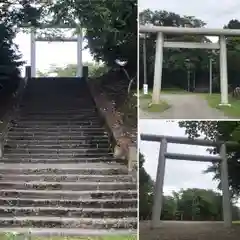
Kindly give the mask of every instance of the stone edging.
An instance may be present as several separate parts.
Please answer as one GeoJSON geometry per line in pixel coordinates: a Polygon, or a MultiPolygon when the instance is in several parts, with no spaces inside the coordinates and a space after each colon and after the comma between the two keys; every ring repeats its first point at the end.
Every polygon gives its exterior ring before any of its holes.
{"type": "Polygon", "coordinates": [[[121,148],[123,144],[122,143],[121,138],[122,140],[123,136],[127,143],[128,153],[128,170],[131,171],[135,169],[137,165],[137,144],[133,142],[132,138],[129,136],[126,130],[123,125],[123,121],[120,113],[115,110],[115,108],[114,103],[108,100],[105,94],[101,92],[99,87],[97,85],[95,81],[94,85],[91,80],[87,80],[89,81],[86,81],[93,99],[96,105],[98,111],[102,118],[103,118],[106,125],[111,136],[112,140],[113,148],[117,145],[121,148]]]}

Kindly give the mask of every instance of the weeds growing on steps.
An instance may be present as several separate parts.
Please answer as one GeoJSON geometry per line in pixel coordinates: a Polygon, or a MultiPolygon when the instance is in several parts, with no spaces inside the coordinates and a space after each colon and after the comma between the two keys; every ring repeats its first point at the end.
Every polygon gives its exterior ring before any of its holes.
{"type": "Polygon", "coordinates": [[[2,240],[137,240],[137,236],[136,235],[122,236],[115,236],[97,237],[85,237],[87,236],[79,237],[70,237],[66,236],[60,237],[62,236],[54,237],[34,237],[31,235],[31,231],[30,230],[28,234],[25,234],[14,232],[5,233],[3,237],[1,235],[0,238],[2,240]]]}

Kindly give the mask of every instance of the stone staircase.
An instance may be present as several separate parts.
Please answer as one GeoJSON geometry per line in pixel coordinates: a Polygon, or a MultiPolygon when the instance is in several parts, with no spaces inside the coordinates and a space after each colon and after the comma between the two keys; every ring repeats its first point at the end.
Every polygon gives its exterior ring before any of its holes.
{"type": "Polygon", "coordinates": [[[22,100],[14,118],[11,122],[4,144],[4,153],[0,165],[0,231],[10,231],[15,230],[24,232],[31,228],[32,233],[43,234],[90,235],[115,234],[125,234],[136,231],[137,225],[137,187],[135,175],[129,174],[126,166],[118,159],[114,159],[111,151],[107,133],[98,115],[85,82],[79,79],[50,78],[30,79],[22,100]]]}

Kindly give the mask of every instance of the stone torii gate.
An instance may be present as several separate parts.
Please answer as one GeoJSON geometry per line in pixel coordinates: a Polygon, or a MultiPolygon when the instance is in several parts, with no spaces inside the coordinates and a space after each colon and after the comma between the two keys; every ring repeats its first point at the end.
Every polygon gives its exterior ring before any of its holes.
{"type": "Polygon", "coordinates": [[[234,29],[219,29],[197,28],[173,27],[154,26],[146,25],[140,25],[139,29],[140,33],[157,33],[156,50],[155,59],[154,80],[152,100],[152,103],[157,104],[160,102],[160,95],[162,80],[163,53],[163,48],[190,48],[194,49],[198,48],[203,49],[220,49],[220,81],[221,97],[221,101],[220,105],[229,106],[228,99],[228,85],[227,62],[227,55],[226,40],[226,36],[240,36],[240,30],[234,29]],[[219,43],[210,43],[188,42],[176,42],[164,41],[164,35],[194,35],[215,36],[219,36],[219,43]]]}
{"type": "Polygon", "coordinates": [[[73,26],[65,25],[57,25],[59,26],[45,24],[47,25],[41,25],[36,27],[39,29],[45,29],[49,28],[49,29],[53,28],[66,29],[78,29],[78,31],[77,38],[69,38],[49,37],[44,38],[40,37],[36,38],[36,28],[33,27],[28,25],[23,25],[19,27],[24,28],[30,28],[31,30],[31,77],[36,77],[36,43],[37,41],[48,42],[77,42],[77,76],[75,77],[80,77],[80,79],[83,75],[83,71],[82,52],[83,45],[82,47],[83,40],[83,37],[82,28],[77,25],[73,26]]]}
{"type": "Polygon", "coordinates": [[[163,201],[163,189],[165,170],[166,158],[170,159],[179,160],[183,160],[203,162],[219,162],[221,167],[221,179],[222,191],[223,199],[222,197],[223,215],[224,223],[225,227],[230,227],[232,224],[232,215],[228,175],[227,155],[226,148],[228,146],[240,146],[235,142],[231,142],[215,141],[200,139],[192,139],[184,137],[166,136],[161,135],[145,134],[140,134],[141,140],[145,141],[160,142],[160,147],[156,179],[154,190],[154,200],[152,212],[151,228],[158,228],[161,224],[160,219],[163,201]],[[175,153],[171,153],[167,152],[167,143],[172,143],[192,145],[202,146],[219,147],[220,149],[220,156],[206,156],[186,154],[175,153]]]}

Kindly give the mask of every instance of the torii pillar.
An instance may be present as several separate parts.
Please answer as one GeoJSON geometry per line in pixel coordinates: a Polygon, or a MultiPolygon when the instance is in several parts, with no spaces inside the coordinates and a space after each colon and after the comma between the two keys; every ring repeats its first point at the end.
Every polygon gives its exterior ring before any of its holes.
{"type": "Polygon", "coordinates": [[[31,76],[32,78],[36,77],[36,37],[35,39],[36,33],[36,31],[33,27],[31,30],[31,76]]]}
{"type": "Polygon", "coordinates": [[[83,77],[82,68],[83,65],[82,60],[82,44],[83,38],[82,29],[79,29],[79,32],[77,36],[77,77],[81,77],[79,78],[83,77]]]}

